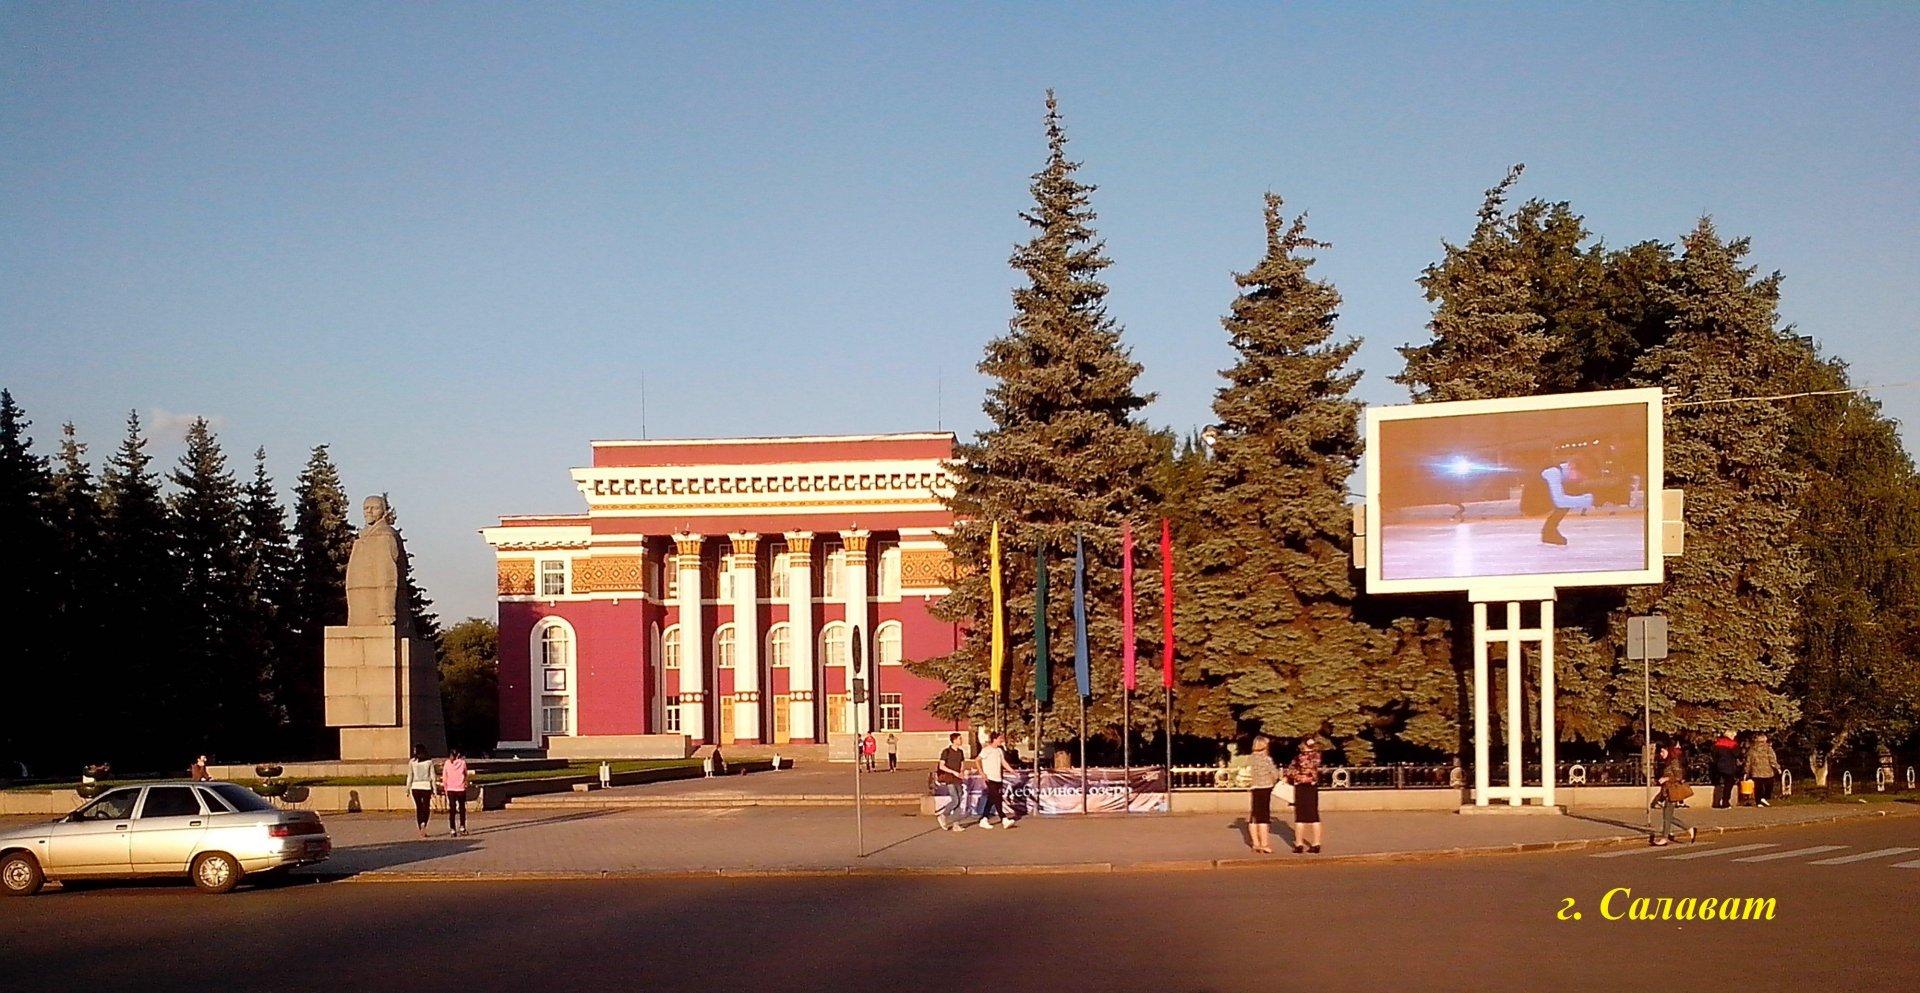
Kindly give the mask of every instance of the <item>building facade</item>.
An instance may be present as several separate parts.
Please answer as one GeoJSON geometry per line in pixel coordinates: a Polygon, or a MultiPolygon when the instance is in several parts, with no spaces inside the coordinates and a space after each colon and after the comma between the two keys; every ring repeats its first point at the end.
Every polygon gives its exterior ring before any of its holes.
{"type": "Polygon", "coordinates": [[[945,502],[953,434],[928,433],[869,436],[593,442],[591,465],[571,471],[588,509],[582,515],[507,517],[481,533],[497,555],[501,748],[598,757],[649,754],[677,734],[697,744],[818,742],[866,731],[898,733],[916,754],[957,727],[925,709],[942,684],[909,673],[904,662],[948,653],[958,644],[959,628],[931,616],[930,605],[947,591],[950,561],[940,533],[952,523],[945,502]]]}

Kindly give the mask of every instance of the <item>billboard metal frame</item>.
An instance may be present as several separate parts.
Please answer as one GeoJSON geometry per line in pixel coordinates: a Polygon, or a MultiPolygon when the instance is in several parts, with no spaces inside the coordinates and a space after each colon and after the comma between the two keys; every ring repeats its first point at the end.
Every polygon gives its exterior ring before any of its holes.
{"type": "Polygon", "coordinates": [[[1665,582],[1663,535],[1664,507],[1663,393],[1658,387],[1509,398],[1368,407],[1365,412],[1365,588],[1369,594],[1468,592],[1476,599],[1504,599],[1509,591],[1520,593],[1576,587],[1651,585],[1665,582]],[[1462,416],[1558,410],[1642,404],[1646,409],[1648,477],[1643,483],[1646,515],[1646,565],[1643,569],[1590,572],[1543,573],[1387,580],[1382,573],[1383,550],[1380,449],[1380,427],[1385,422],[1462,416]]]}

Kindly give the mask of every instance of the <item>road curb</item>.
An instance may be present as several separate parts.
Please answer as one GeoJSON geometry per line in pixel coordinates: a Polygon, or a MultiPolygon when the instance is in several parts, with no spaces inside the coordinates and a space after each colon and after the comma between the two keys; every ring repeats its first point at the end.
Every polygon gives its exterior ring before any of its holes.
{"type": "MultiPolygon", "coordinates": [[[[1297,859],[1245,857],[1125,862],[1031,863],[987,865],[900,866],[853,865],[841,866],[690,869],[555,870],[433,872],[412,870],[373,870],[359,873],[318,871],[301,875],[318,881],[354,883],[489,882],[860,877],[1051,875],[1181,872],[1426,861],[1465,857],[1575,851],[1645,843],[1645,835],[1637,832],[1604,837],[1433,849],[1322,855],[1297,859]]],[[[1839,813],[1776,824],[1724,825],[1701,829],[1701,836],[1718,836],[1886,817],[1920,817],[1920,808],[1839,813]]]]}

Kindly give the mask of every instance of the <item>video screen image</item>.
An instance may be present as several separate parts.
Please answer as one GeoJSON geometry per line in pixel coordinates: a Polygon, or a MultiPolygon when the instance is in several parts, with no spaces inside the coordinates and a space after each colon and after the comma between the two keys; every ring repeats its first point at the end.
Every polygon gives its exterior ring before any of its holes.
{"type": "Polygon", "coordinates": [[[1647,566],[1648,408],[1640,403],[1381,421],[1378,437],[1380,526],[1381,575],[1389,581],[1641,570],[1647,566]]]}

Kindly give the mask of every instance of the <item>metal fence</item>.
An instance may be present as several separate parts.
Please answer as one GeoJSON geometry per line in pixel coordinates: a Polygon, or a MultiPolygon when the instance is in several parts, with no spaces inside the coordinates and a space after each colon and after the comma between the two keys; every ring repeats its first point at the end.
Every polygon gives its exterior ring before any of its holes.
{"type": "MultiPolygon", "coordinates": [[[[1331,790],[1444,789],[1473,785],[1473,767],[1431,763],[1399,763],[1382,765],[1322,766],[1319,786],[1331,790]]],[[[1627,758],[1556,763],[1555,786],[1643,786],[1647,782],[1639,760],[1627,758]]],[[[1903,792],[1920,788],[1920,776],[1912,766],[1902,770],[1863,768],[1859,771],[1836,768],[1830,772],[1829,786],[1848,794],[1856,792],[1903,792]]],[[[1174,790],[1242,790],[1250,787],[1251,770],[1243,760],[1232,765],[1175,766],[1170,782],[1174,790]]],[[[1688,781],[1696,785],[1711,782],[1708,758],[1697,755],[1688,761],[1688,781]]],[[[1540,764],[1532,763],[1523,768],[1523,782],[1537,784],[1542,781],[1540,764]]],[[[1490,783],[1508,783],[1508,766],[1503,763],[1490,768],[1490,783]]],[[[1793,772],[1782,770],[1782,795],[1790,795],[1796,783],[1793,772]]],[[[1813,780],[1803,772],[1798,784],[1804,787],[1813,780]]]]}

